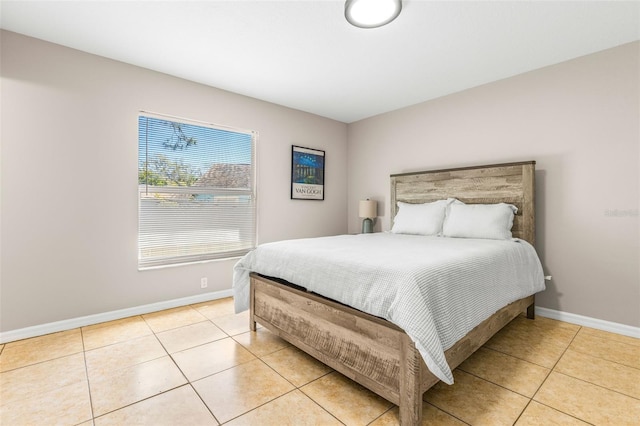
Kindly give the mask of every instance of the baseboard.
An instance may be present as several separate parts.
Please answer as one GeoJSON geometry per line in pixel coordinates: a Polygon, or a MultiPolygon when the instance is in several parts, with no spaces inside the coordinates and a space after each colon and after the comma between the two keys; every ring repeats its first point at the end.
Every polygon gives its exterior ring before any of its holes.
{"type": "Polygon", "coordinates": [[[570,313],[540,307],[536,306],[535,311],[537,315],[548,318],[562,321],[583,326],[619,334],[636,338],[640,338],[640,328],[618,323],[598,319],[570,313]]]}
{"type": "MultiPolygon", "coordinates": [[[[114,311],[81,317],[4,332],[0,332],[0,344],[62,331],[95,324],[158,311],[233,296],[232,289],[224,290],[160,302],[114,311]]],[[[560,311],[536,306],[536,315],[557,320],[632,337],[640,338],[640,328],[560,311]]]]}
{"type": "Polygon", "coordinates": [[[0,332],[0,344],[62,331],[64,331],[76,328],[124,318],[192,304],[234,296],[232,289],[218,291],[206,293],[182,298],[165,301],[118,310],[60,321],[4,332],[0,332]]]}

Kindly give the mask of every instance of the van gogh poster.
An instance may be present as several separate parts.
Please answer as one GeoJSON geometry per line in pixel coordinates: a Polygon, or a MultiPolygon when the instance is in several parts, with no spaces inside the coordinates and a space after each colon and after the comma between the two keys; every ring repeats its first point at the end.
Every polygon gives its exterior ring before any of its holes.
{"type": "Polygon", "coordinates": [[[297,146],[292,146],[292,172],[291,199],[324,200],[324,180],[325,152],[320,150],[305,148],[297,146]]]}

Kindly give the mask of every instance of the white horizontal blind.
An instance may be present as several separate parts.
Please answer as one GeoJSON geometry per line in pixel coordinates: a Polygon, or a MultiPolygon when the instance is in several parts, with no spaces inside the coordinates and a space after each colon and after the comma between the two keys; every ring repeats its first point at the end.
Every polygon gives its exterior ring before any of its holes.
{"type": "Polygon", "coordinates": [[[139,268],[144,268],[239,256],[254,248],[256,243],[255,132],[228,128],[141,112],[139,116],[139,169],[138,173],[139,203],[138,262],[139,268]]]}

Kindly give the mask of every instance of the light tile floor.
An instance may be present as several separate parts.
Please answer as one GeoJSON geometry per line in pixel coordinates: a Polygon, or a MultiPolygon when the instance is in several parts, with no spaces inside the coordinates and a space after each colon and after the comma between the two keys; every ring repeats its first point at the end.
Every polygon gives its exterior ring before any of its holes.
{"type": "MultiPolygon", "coordinates": [[[[232,299],[224,299],[134,317],[0,345],[0,422],[3,426],[64,424],[75,425],[308,425],[398,425],[398,408],[372,393],[261,328],[251,333],[248,328],[248,313],[234,314],[232,299]]],[[[539,317],[534,321],[519,316],[454,371],[455,385],[438,384],[425,394],[424,425],[640,425],[640,340],[539,317]]]]}

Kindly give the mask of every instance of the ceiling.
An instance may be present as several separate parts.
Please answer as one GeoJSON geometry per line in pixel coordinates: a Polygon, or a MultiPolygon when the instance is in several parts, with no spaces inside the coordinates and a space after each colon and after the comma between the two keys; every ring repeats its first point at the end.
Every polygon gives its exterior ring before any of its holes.
{"type": "Polygon", "coordinates": [[[219,88],[348,123],[640,39],[640,2],[602,1],[516,1],[494,2],[404,0],[401,16],[387,26],[375,29],[362,29],[351,26],[344,20],[344,2],[331,0],[299,1],[121,1],[9,1],[1,0],[0,26],[5,29],[219,88]]]}

